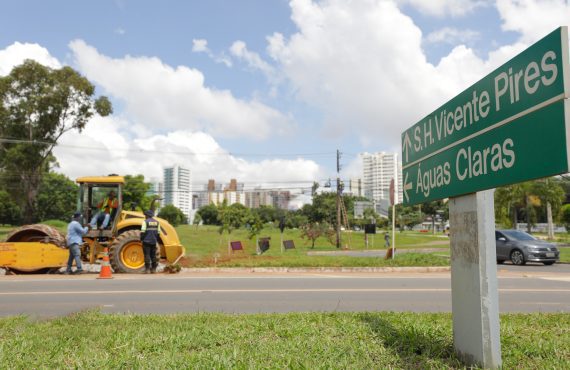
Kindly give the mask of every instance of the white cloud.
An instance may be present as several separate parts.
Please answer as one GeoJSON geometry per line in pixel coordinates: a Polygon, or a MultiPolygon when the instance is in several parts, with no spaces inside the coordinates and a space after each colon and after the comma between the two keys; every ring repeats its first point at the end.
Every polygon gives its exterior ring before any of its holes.
{"type": "Polygon", "coordinates": [[[60,68],[61,65],[57,59],[51,56],[48,50],[37,44],[15,42],[15,43],[0,51],[0,77],[9,74],[13,67],[22,64],[27,59],[31,59],[51,68],[60,68]]]}
{"type": "Polygon", "coordinates": [[[275,71],[273,67],[262,59],[257,53],[249,51],[245,42],[239,40],[234,42],[230,48],[230,53],[239,59],[244,61],[252,68],[260,71],[270,79],[274,79],[275,71]]]}
{"type": "Polygon", "coordinates": [[[432,32],[426,36],[425,40],[429,43],[445,43],[454,45],[457,44],[469,44],[476,40],[481,36],[479,32],[467,29],[465,30],[460,30],[455,28],[447,27],[432,32]]]}
{"type": "Polygon", "coordinates": [[[207,46],[207,40],[203,39],[193,39],[192,41],[193,45],[192,50],[194,52],[209,52],[209,48],[207,46]]]}
{"type": "Polygon", "coordinates": [[[230,91],[213,89],[205,86],[204,75],[198,70],[182,66],[174,68],[163,63],[157,58],[127,56],[121,59],[113,59],[98,53],[96,49],[80,40],[75,40],[69,44],[79,70],[91,80],[102,86],[108,94],[125,102],[126,114],[134,120],[146,126],[164,130],[181,130],[204,131],[216,136],[234,138],[243,138],[253,140],[265,139],[272,135],[287,133],[293,124],[287,116],[255,99],[248,101],[234,97],[230,91]]]}
{"type": "Polygon", "coordinates": [[[173,131],[165,134],[154,134],[143,137],[137,137],[139,129],[130,121],[114,117],[96,117],[90,121],[82,133],[75,131],[66,133],[60,140],[60,146],[56,147],[55,154],[60,165],[59,170],[72,178],[91,175],[106,175],[111,173],[126,174],[143,174],[148,180],[152,177],[162,178],[163,167],[179,164],[191,169],[194,184],[206,184],[208,179],[214,179],[219,182],[228,182],[230,178],[235,178],[249,185],[280,182],[301,181],[309,182],[322,177],[322,169],[314,161],[299,158],[294,160],[266,159],[258,162],[246,160],[232,154],[220,147],[213,137],[203,132],[193,132],[186,130],[173,131]]]}
{"type": "Polygon", "coordinates": [[[395,0],[399,3],[403,5],[409,4],[421,12],[428,15],[442,17],[448,15],[455,17],[467,15],[477,8],[491,5],[491,0],[395,0]]]}
{"type": "Polygon", "coordinates": [[[229,68],[233,66],[232,60],[223,53],[216,55],[208,48],[207,44],[208,44],[207,40],[203,39],[192,39],[193,44],[192,51],[198,53],[204,53],[211,59],[215,62],[225,64],[229,68]]]}
{"type": "Polygon", "coordinates": [[[428,62],[422,48],[422,32],[412,19],[404,14],[393,1],[374,1],[346,2],[335,0],[326,0],[317,3],[309,0],[291,0],[292,18],[299,31],[287,38],[277,32],[268,38],[268,52],[291,83],[298,98],[321,110],[325,118],[323,132],[333,137],[355,134],[359,136],[363,145],[373,151],[399,147],[401,132],[507,60],[522,48],[519,44],[502,48],[491,54],[486,61],[478,57],[473,50],[463,45],[455,47],[450,54],[435,65],[428,62]]]}
{"type": "Polygon", "coordinates": [[[497,8],[503,21],[502,28],[507,31],[515,31],[520,33],[521,37],[520,41],[529,44],[534,43],[560,26],[568,26],[570,23],[570,3],[565,0],[497,0],[497,8]]]}
{"type": "Polygon", "coordinates": [[[122,35],[126,34],[126,30],[120,27],[119,27],[114,30],[115,33],[122,36],[122,35]]]}

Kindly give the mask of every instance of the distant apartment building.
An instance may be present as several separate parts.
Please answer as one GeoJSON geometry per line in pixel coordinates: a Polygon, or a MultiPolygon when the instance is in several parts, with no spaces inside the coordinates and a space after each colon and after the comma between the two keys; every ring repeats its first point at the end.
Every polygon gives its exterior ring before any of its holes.
{"type": "Polygon", "coordinates": [[[377,152],[379,153],[365,153],[362,155],[363,163],[363,184],[364,196],[378,204],[383,203],[390,200],[390,182],[394,178],[395,194],[395,203],[401,203],[403,198],[402,189],[401,166],[401,162],[399,162],[397,153],[377,152]]]}
{"type": "Polygon", "coordinates": [[[194,198],[194,209],[198,209],[208,204],[221,205],[224,201],[229,205],[238,203],[250,208],[258,208],[261,206],[271,206],[275,208],[288,209],[292,196],[290,191],[286,190],[268,190],[262,189],[244,190],[244,183],[240,183],[235,179],[231,179],[229,183],[224,186],[217,184],[214,179],[210,179],[204,190],[198,193],[194,198]]]}
{"type": "Polygon", "coordinates": [[[164,205],[172,204],[181,210],[188,218],[189,222],[191,222],[192,214],[192,203],[193,199],[192,194],[191,175],[191,171],[176,164],[175,166],[164,169],[163,187],[164,195],[164,205]]]}
{"type": "Polygon", "coordinates": [[[277,209],[289,209],[290,202],[292,197],[291,192],[287,190],[271,190],[253,189],[255,190],[245,191],[245,206],[249,208],[258,208],[261,206],[270,206],[277,209]]]}
{"type": "Polygon", "coordinates": [[[271,191],[269,192],[272,199],[272,206],[277,209],[285,209],[285,210],[289,209],[290,202],[292,198],[291,192],[287,190],[280,190],[278,191],[271,191]]]}
{"type": "Polygon", "coordinates": [[[224,188],[223,192],[224,196],[224,201],[225,199],[228,205],[237,203],[245,205],[245,194],[243,190],[245,185],[242,183],[238,183],[236,179],[231,179],[229,184],[224,188]]]}
{"type": "Polygon", "coordinates": [[[343,193],[348,194],[353,196],[357,196],[364,197],[364,186],[363,182],[361,178],[351,178],[345,186],[343,193]]]}
{"type": "Polygon", "coordinates": [[[268,191],[259,189],[255,189],[250,191],[245,192],[245,206],[249,208],[258,208],[261,206],[268,206],[273,204],[273,200],[271,196],[268,191]]]}
{"type": "Polygon", "coordinates": [[[245,194],[243,190],[245,184],[241,183],[238,183],[236,179],[231,179],[229,184],[225,188],[220,184],[216,184],[215,180],[210,179],[206,188],[206,195],[208,200],[208,204],[221,205],[225,200],[228,205],[236,203],[245,205],[245,194]]]}

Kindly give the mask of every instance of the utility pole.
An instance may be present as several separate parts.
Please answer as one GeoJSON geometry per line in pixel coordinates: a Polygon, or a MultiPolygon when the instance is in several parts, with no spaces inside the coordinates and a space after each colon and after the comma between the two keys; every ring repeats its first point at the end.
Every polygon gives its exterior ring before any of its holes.
{"type": "Polygon", "coordinates": [[[337,191],[336,204],[337,208],[336,227],[336,247],[339,248],[341,247],[341,232],[340,228],[341,224],[341,204],[340,206],[341,198],[341,193],[342,191],[340,181],[340,152],[337,148],[337,154],[336,158],[337,162],[337,191]]]}

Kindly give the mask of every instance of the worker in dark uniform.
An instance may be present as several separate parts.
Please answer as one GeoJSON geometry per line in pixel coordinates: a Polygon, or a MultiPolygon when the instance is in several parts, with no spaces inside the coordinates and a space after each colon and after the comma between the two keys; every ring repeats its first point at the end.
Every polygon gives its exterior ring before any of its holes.
{"type": "Polygon", "coordinates": [[[161,234],[159,222],[153,218],[154,214],[151,210],[148,210],[144,212],[146,218],[141,227],[141,240],[143,244],[143,249],[145,265],[145,274],[151,273],[155,273],[158,263],[156,255],[157,249],[157,243],[161,234]]]}

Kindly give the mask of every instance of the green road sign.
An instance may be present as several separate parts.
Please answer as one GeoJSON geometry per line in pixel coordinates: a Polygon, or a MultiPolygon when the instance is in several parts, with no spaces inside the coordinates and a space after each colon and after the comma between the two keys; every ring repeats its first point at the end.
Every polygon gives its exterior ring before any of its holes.
{"type": "Polygon", "coordinates": [[[404,203],[411,204],[460,195],[537,178],[569,172],[566,125],[570,123],[568,106],[565,102],[570,90],[568,55],[568,33],[566,27],[561,27],[545,37],[420,121],[402,134],[402,156],[404,203]]]}

